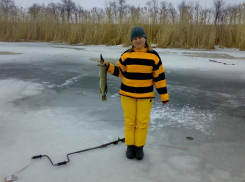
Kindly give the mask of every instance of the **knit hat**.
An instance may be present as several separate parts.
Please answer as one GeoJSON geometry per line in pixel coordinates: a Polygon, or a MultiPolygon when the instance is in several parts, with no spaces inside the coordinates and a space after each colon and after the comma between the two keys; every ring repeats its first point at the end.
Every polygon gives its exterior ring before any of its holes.
{"type": "Polygon", "coordinates": [[[131,33],[131,42],[133,38],[141,36],[146,38],[147,39],[146,33],[145,33],[144,29],[140,26],[136,26],[132,28],[131,33]]]}

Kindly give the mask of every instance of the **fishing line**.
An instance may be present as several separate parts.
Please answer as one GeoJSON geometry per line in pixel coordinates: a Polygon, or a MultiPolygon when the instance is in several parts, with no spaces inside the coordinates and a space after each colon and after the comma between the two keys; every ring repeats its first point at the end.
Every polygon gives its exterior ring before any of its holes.
{"type": "Polygon", "coordinates": [[[5,178],[5,182],[14,181],[20,178],[20,177],[15,175],[18,173],[19,173],[24,170],[32,164],[34,162],[31,162],[31,163],[22,169],[17,172],[16,172],[12,175],[8,176],[5,178]]]}

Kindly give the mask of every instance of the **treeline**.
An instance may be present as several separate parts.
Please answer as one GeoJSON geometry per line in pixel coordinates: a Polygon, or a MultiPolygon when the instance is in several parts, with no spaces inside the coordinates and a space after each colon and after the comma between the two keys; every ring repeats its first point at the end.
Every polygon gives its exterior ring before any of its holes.
{"type": "Polygon", "coordinates": [[[73,44],[79,43],[88,44],[94,44],[117,45],[119,44],[130,45],[130,32],[132,27],[138,25],[144,27],[150,42],[155,44],[159,47],[184,48],[202,48],[213,49],[216,44],[222,47],[245,49],[245,3],[234,5],[226,5],[224,0],[214,0],[213,4],[213,8],[204,8],[197,1],[196,3],[183,1],[175,8],[172,3],[162,1],[152,0],[147,2],[144,7],[137,7],[127,4],[125,0],[121,0],[107,1],[104,8],[98,8],[86,9],[72,0],[63,0],[59,3],[50,3],[47,5],[34,3],[31,7],[27,8],[18,7],[13,0],[0,0],[0,41],[26,41],[65,42],[73,44]]]}

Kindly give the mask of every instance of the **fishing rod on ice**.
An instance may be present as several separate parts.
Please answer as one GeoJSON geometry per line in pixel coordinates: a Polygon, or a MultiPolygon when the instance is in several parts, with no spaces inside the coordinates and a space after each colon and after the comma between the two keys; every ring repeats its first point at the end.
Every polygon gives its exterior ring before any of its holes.
{"type": "Polygon", "coordinates": [[[56,166],[65,165],[70,162],[70,160],[68,156],[74,154],[83,152],[95,149],[107,147],[108,145],[115,144],[115,145],[119,143],[121,140],[121,142],[125,142],[125,138],[120,139],[119,137],[118,140],[112,141],[114,142],[106,143],[105,144],[95,147],[86,149],[71,153],[69,153],[66,155],[68,160],[69,161],[60,162],[56,164],[53,163],[49,156],[45,155],[40,155],[42,154],[35,156],[33,156],[32,159],[36,159],[44,157],[47,157],[53,166],[56,166]]]}

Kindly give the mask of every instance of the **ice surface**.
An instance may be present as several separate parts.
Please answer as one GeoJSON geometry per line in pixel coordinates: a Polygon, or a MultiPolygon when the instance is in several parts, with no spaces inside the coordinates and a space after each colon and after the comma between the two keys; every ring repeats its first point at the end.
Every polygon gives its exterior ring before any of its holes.
{"type": "Polygon", "coordinates": [[[157,93],[152,108],[147,144],[144,148],[145,156],[142,161],[128,160],[125,155],[126,147],[123,143],[70,156],[71,162],[64,166],[56,167],[52,166],[47,158],[32,160],[31,157],[37,155],[48,155],[56,163],[66,160],[66,154],[72,152],[101,145],[115,140],[124,137],[124,121],[119,92],[121,80],[108,74],[108,87],[107,102],[102,102],[99,90],[97,61],[101,53],[106,60],[115,64],[126,48],[122,46],[84,46],[49,43],[14,43],[0,42],[0,52],[9,52],[9,54],[0,54],[0,168],[0,180],[22,169],[33,161],[30,166],[15,175],[20,176],[19,182],[90,181],[103,182],[148,181],[160,182],[164,181],[179,182],[245,182],[245,158],[244,154],[245,146],[245,104],[245,71],[245,52],[234,49],[199,50],[195,49],[188,50],[176,49],[155,49],[161,57],[166,73],[170,101],[167,105],[163,106],[157,93]],[[210,62],[209,59],[214,59],[214,55],[216,60],[236,65],[227,65],[210,62]],[[186,148],[186,150],[164,146],[186,148]],[[187,141],[187,136],[195,138],[187,141]]]}

